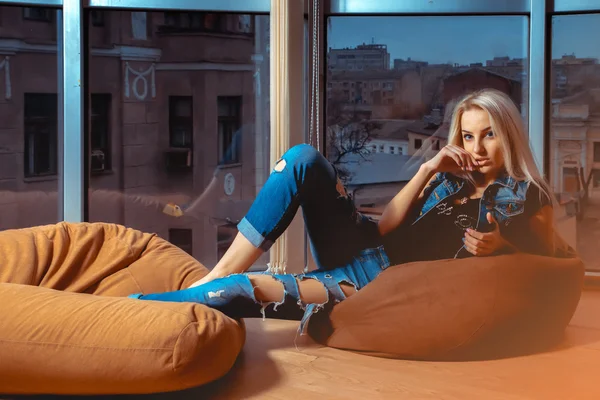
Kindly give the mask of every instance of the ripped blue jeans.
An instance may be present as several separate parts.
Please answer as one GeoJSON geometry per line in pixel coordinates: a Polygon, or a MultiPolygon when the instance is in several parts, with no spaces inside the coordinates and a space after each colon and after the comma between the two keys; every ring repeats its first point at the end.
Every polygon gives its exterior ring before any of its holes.
{"type": "MultiPolygon", "coordinates": [[[[300,319],[299,333],[305,334],[310,318],[314,313],[347,299],[339,284],[348,284],[352,286],[358,291],[372,281],[385,269],[390,265],[389,261],[382,247],[362,250],[349,264],[328,270],[320,269],[302,274],[270,275],[276,280],[281,282],[284,287],[284,300],[280,303],[275,303],[269,318],[294,319],[283,309],[281,314],[277,315],[277,307],[284,304],[288,297],[305,311],[300,319]],[[298,282],[307,279],[314,279],[322,283],[326,290],[327,300],[321,304],[312,303],[306,304],[300,297],[298,286],[298,282]]],[[[265,272],[261,274],[269,274],[265,272]]]]}
{"type": "Polygon", "coordinates": [[[286,152],[278,162],[246,215],[238,225],[238,231],[256,247],[267,251],[290,224],[298,209],[302,206],[305,225],[310,239],[311,249],[318,269],[304,274],[276,274],[271,276],[283,284],[284,294],[282,302],[274,302],[272,309],[258,302],[254,294],[254,289],[248,276],[256,273],[237,274],[215,280],[199,286],[174,292],[132,296],[140,299],[170,301],[195,301],[216,308],[234,318],[259,316],[258,311],[271,318],[300,319],[300,333],[304,335],[309,318],[316,312],[343,301],[346,297],[339,284],[348,284],[358,291],[376,278],[390,263],[382,245],[376,222],[358,213],[352,200],[339,179],[335,168],[313,147],[304,144],[295,146],[286,152]],[[306,303],[300,297],[298,282],[306,279],[314,279],[323,284],[327,294],[327,301],[322,304],[306,303]]]}
{"type": "MultiPolygon", "coordinates": [[[[340,283],[346,283],[359,290],[369,283],[391,264],[382,246],[376,222],[358,213],[354,204],[338,177],[336,170],[323,155],[310,145],[302,144],[293,147],[286,152],[275,166],[264,186],[246,215],[238,225],[238,229],[253,245],[266,251],[290,224],[297,211],[298,207],[302,207],[304,220],[317,270],[302,274],[290,275],[299,280],[310,278],[320,281],[326,289],[329,301],[336,303],[343,301],[345,296],[340,287],[340,283]]],[[[298,299],[298,304],[306,309],[299,330],[304,333],[306,323],[312,314],[325,305],[305,304],[298,299]]],[[[289,285],[284,284],[286,291],[295,284],[290,281],[289,285]]],[[[281,280],[280,276],[275,274],[274,279],[281,280]]]]}

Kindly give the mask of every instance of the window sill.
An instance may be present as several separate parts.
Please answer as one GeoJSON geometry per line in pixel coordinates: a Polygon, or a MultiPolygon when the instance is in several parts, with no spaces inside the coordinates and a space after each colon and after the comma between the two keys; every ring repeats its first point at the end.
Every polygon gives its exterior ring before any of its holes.
{"type": "Polygon", "coordinates": [[[115,172],[111,169],[107,170],[99,171],[91,171],[90,173],[91,177],[100,176],[113,175],[114,173],[115,172]]]}
{"type": "Polygon", "coordinates": [[[242,167],[243,164],[240,162],[236,163],[224,164],[219,164],[217,167],[217,168],[222,169],[229,169],[242,167]]]}
{"type": "Polygon", "coordinates": [[[59,176],[55,175],[45,175],[43,176],[37,176],[25,177],[24,180],[25,183],[33,183],[51,181],[57,181],[59,176]]]}

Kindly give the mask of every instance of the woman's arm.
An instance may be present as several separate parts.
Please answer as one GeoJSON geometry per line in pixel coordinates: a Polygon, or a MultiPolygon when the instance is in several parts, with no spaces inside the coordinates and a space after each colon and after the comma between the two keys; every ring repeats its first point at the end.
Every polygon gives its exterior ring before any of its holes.
{"type": "Polygon", "coordinates": [[[553,210],[550,204],[542,207],[539,211],[530,218],[529,223],[531,232],[542,246],[545,254],[552,254],[554,251],[554,237],[553,214],[553,210]]]}
{"type": "Polygon", "coordinates": [[[470,153],[466,152],[463,148],[453,145],[447,145],[438,152],[435,157],[420,166],[419,170],[403,189],[394,197],[386,207],[378,224],[379,232],[382,236],[392,231],[403,223],[417,200],[423,197],[425,187],[433,180],[436,173],[441,172],[448,172],[455,173],[459,171],[474,171],[477,167],[477,163],[470,153]]]}
{"type": "Polygon", "coordinates": [[[552,221],[553,215],[553,209],[549,204],[541,208],[537,213],[530,217],[529,222],[529,229],[527,233],[533,235],[533,241],[535,244],[532,249],[522,243],[511,241],[501,235],[497,223],[489,212],[487,215],[488,222],[495,225],[494,231],[484,233],[469,229],[465,233],[465,248],[474,255],[479,256],[486,256],[496,254],[499,252],[524,252],[533,251],[537,253],[534,249],[539,247],[540,254],[552,254],[554,251],[554,233],[552,221]]]}
{"type": "Polygon", "coordinates": [[[418,171],[412,179],[407,184],[390,202],[385,208],[381,218],[378,223],[379,232],[382,236],[392,231],[400,225],[406,218],[415,202],[422,197],[426,186],[434,179],[435,173],[430,166],[425,163],[420,166],[418,171]]]}

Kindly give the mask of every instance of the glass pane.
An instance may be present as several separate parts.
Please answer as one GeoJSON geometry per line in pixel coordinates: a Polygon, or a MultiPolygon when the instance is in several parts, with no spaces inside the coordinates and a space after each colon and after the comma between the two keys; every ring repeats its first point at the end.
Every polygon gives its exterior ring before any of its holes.
{"type": "Polygon", "coordinates": [[[568,241],[577,249],[589,270],[600,271],[600,184],[600,127],[596,124],[600,114],[600,51],[595,40],[590,39],[600,34],[600,14],[554,16],[552,20],[552,52],[550,93],[552,101],[549,154],[551,183],[563,206],[558,220],[568,241]]]}
{"type": "Polygon", "coordinates": [[[327,128],[326,155],[337,168],[349,191],[353,193],[358,210],[377,219],[384,207],[412,177],[422,163],[437,153],[447,142],[450,118],[454,101],[468,92],[484,88],[495,88],[509,94],[527,122],[528,18],[521,16],[497,16],[363,17],[335,16],[328,20],[327,89],[326,120],[327,128]]]}
{"type": "Polygon", "coordinates": [[[56,11],[52,9],[31,7],[14,7],[2,6],[0,10],[0,188],[0,230],[57,223],[58,219],[58,206],[57,197],[59,165],[58,148],[58,124],[57,33],[56,11]]]}
{"type": "MultiPolygon", "coordinates": [[[[265,15],[220,14],[196,12],[135,12],[110,10],[102,12],[102,24],[89,24],[89,88],[94,110],[94,100],[99,93],[111,95],[107,112],[92,112],[90,132],[93,143],[107,143],[104,156],[110,163],[96,162],[91,170],[89,213],[91,221],[109,221],[148,232],[154,232],[184,249],[208,267],[213,266],[235,237],[237,222],[243,217],[269,174],[269,17],[265,15]]],[[[255,265],[256,269],[265,269],[269,257],[266,253],[255,265]]]]}

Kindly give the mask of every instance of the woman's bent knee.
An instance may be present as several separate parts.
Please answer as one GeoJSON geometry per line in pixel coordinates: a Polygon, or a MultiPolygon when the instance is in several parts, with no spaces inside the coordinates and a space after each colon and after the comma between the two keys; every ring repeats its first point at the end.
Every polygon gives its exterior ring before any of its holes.
{"type": "Polygon", "coordinates": [[[301,166],[309,166],[322,165],[328,161],[324,157],[317,149],[310,145],[306,144],[300,144],[294,146],[287,151],[282,158],[288,166],[292,166],[296,167],[301,166]]]}

